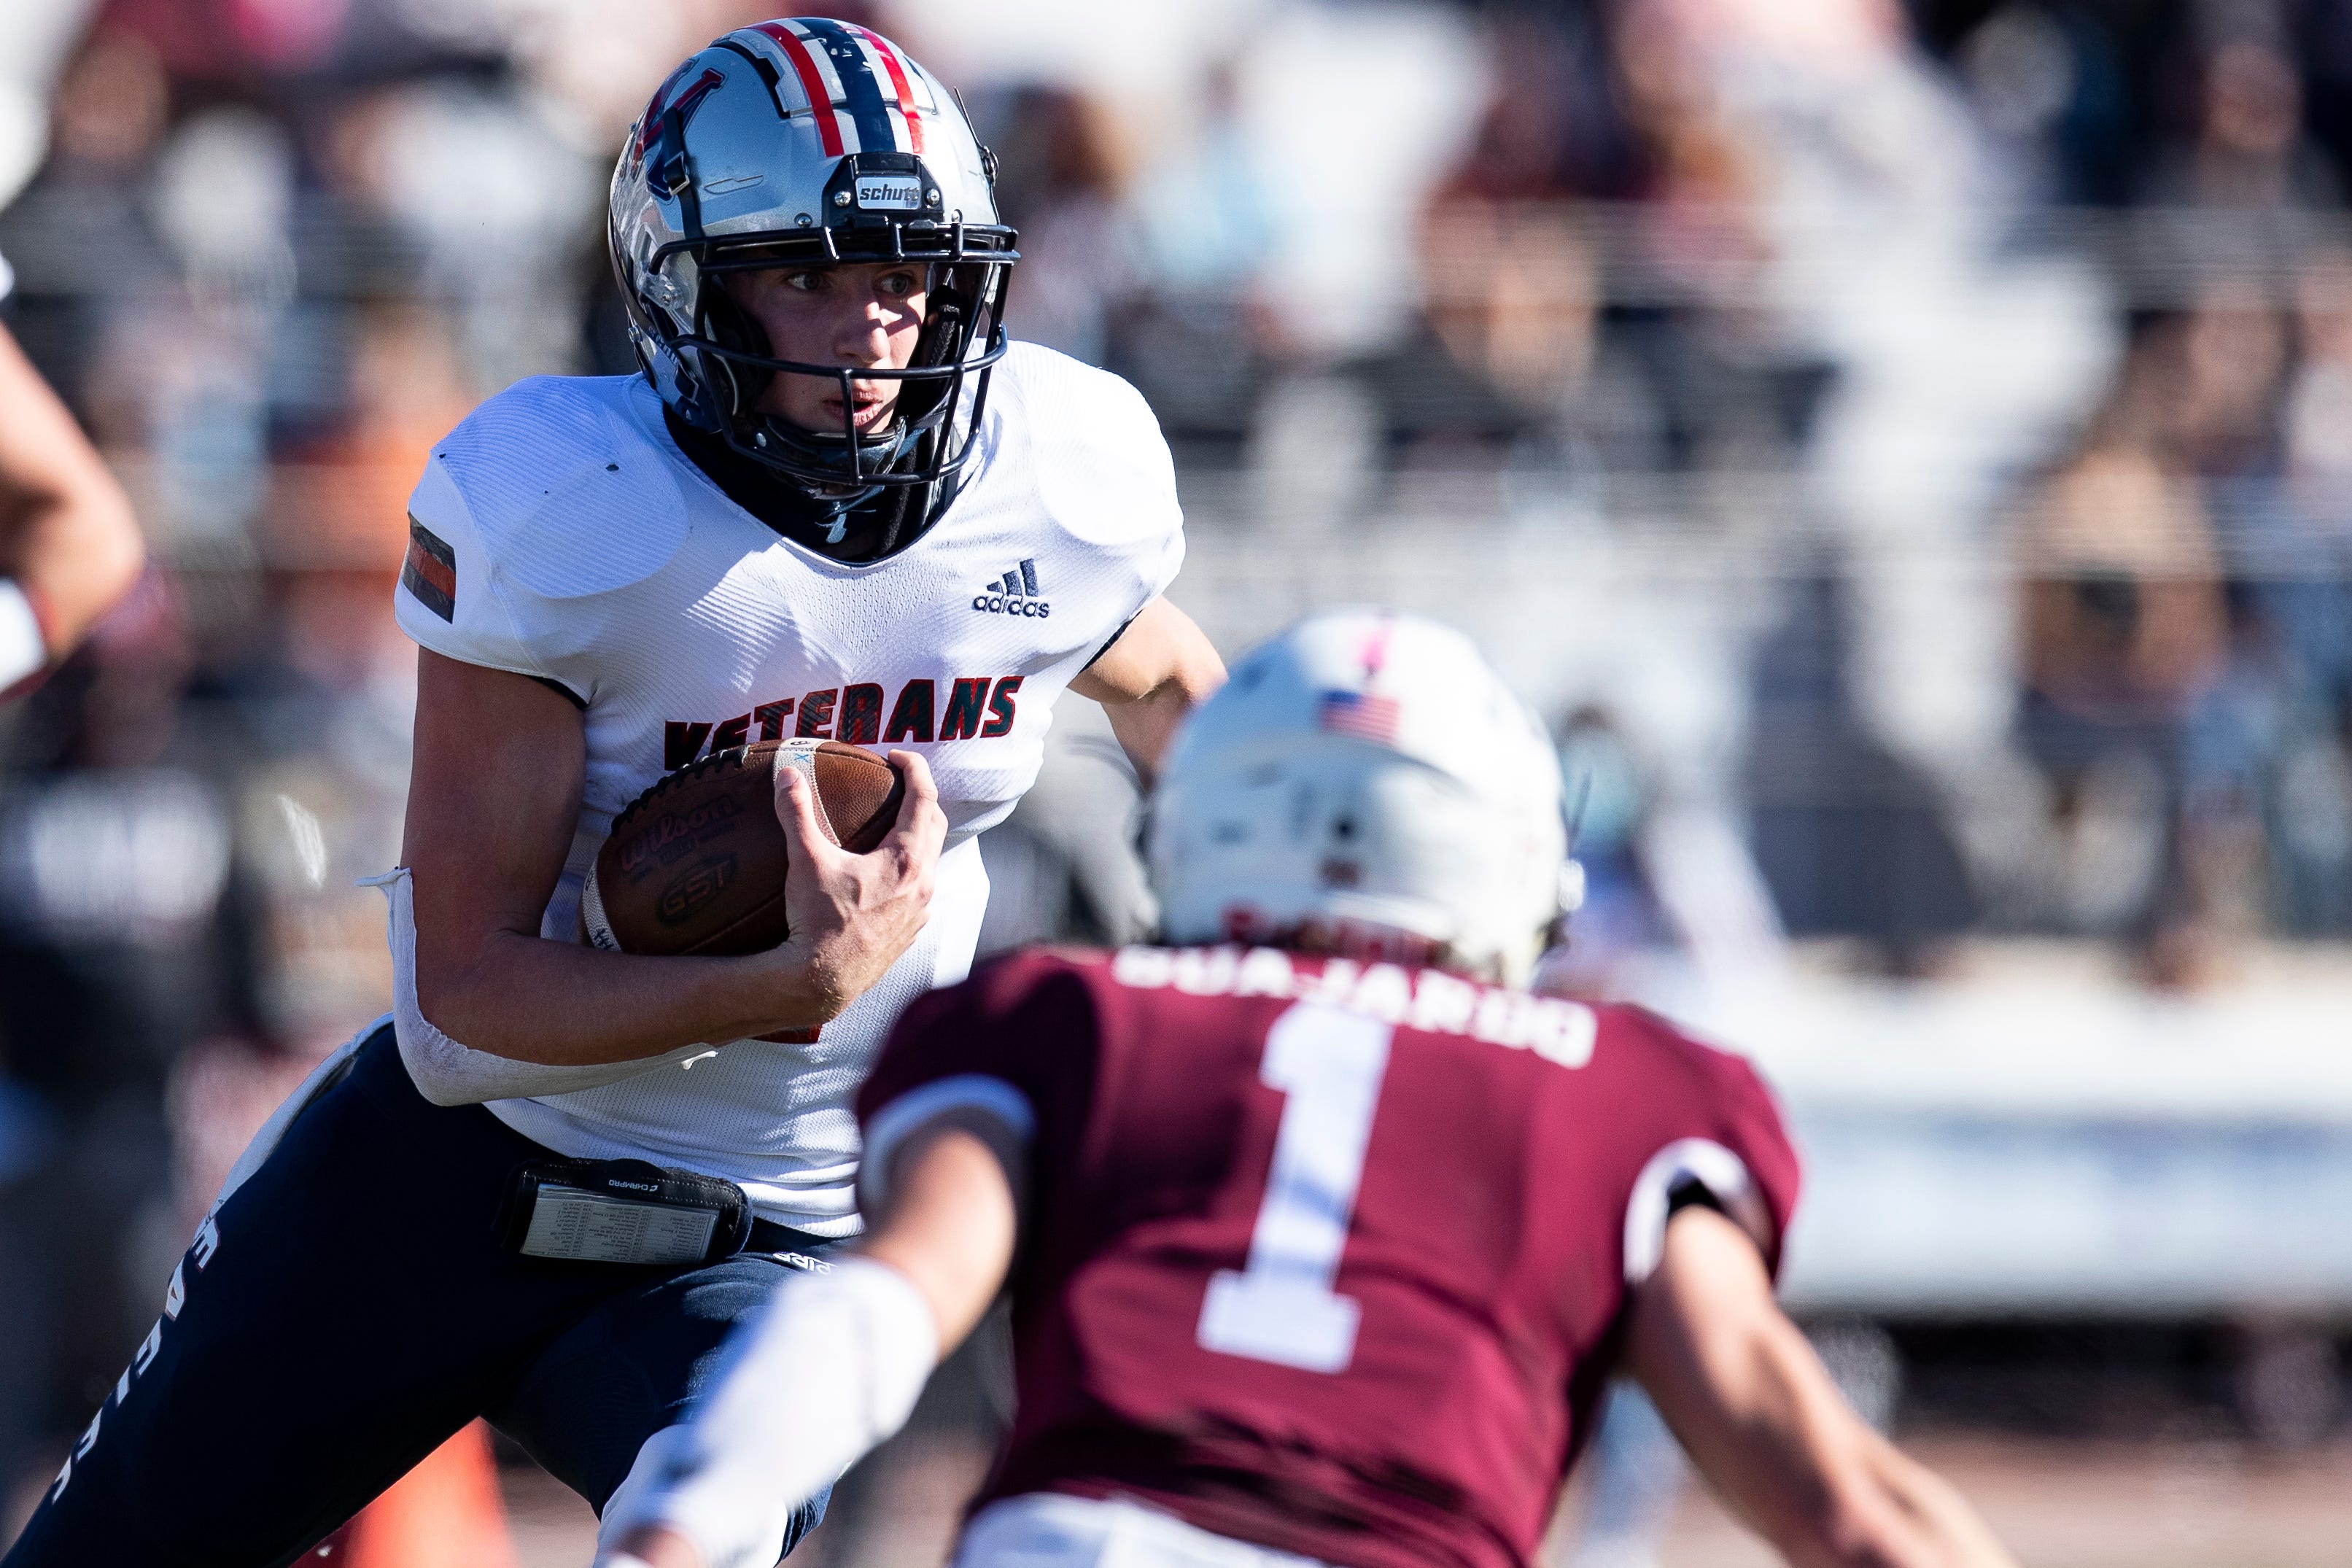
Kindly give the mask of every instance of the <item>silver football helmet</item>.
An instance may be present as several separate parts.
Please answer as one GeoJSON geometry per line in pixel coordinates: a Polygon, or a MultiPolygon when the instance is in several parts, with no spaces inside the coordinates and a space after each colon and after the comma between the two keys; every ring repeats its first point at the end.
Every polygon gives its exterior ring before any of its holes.
{"type": "Polygon", "coordinates": [[[639,363],[665,402],[680,418],[832,502],[853,501],[891,486],[936,485],[926,509],[934,515],[972,448],[992,367],[1005,351],[1002,310],[1016,235],[997,217],[992,164],[950,91],[884,37],[826,18],[790,18],[738,28],[690,58],[658,88],[623,146],[610,186],[608,244],[639,363]],[[856,368],[776,359],[763,331],[719,281],[727,271],[911,260],[929,264],[929,307],[912,363],[904,369],[856,368]],[[779,373],[837,379],[845,411],[841,431],[809,431],[757,411],[760,395],[779,373]],[[851,415],[853,380],[903,382],[892,422],[861,436],[851,415]]]}

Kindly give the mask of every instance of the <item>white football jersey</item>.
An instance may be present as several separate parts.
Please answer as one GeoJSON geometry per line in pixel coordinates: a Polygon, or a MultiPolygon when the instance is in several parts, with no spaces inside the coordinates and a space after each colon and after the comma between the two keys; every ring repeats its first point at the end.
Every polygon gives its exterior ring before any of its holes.
{"type": "Polygon", "coordinates": [[[764,1217],[825,1236],[853,1232],[857,1134],[849,1101],[889,1026],[910,999],[968,972],[988,889],[975,836],[1003,817],[1037,776],[1053,704],[1066,685],[1176,574],[1184,550],[1171,458],[1148,405],[1124,381],[1042,348],[1015,343],[996,369],[965,484],[939,521],[907,550],[873,564],[843,565],[785,539],[730,500],[672,441],[657,398],[643,377],[534,377],[490,399],[436,446],[412,500],[411,543],[396,598],[398,624],[421,646],[458,660],[520,673],[558,686],[583,708],[586,743],[583,805],[564,876],[542,919],[543,936],[575,941],[580,888],[615,813],[666,773],[711,751],[766,738],[818,736],[926,754],[950,827],[927,931],[879,983],[805,1046],[747,1040],[601,1088],[488,1106],[517,1131],[567,1156],[643,1158],[724,1176],[743,1185],[764,1217]]]}

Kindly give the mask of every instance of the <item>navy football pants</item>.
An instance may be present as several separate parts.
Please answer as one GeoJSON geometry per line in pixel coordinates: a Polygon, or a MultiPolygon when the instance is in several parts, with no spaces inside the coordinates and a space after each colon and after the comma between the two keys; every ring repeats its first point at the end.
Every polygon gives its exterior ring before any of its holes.
{"type": "MultiPolygon", "coordinates": [[[[359,1050],[347,1074],[294,1121],[272,1155],[206,1224],[174,1274],[161,1318],[0,1568],[269,1568],[292,1563],[471,1419],[485,1415],[601,1511],[650,1435],[679,1421],[714,1367],[731,1322],[765,1300],[791,1268],[806,1267],[826,1244],[762,1222],[746,1252],[712,1266],[677,1270],[521,1258],[503,1250],[494,1226],[514,1167],[549,1153],[478,1107],[436,1108],[412,1086],[387,1026],[359,1050]]],[[[823,1516],[823,1495],[796,1515],[780,1553],[823,1516]]]]}

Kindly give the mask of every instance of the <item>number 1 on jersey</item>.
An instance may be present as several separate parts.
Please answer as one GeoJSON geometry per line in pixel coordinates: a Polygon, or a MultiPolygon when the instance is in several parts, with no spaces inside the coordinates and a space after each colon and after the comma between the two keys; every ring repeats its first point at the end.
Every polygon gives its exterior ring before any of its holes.
{"type": "Polygon", "coordinates": [[[1392,1025],[1311,1003],[1299,1003],[1280,1015],[1267,1034],[1261,1081],[1286,1095],[1265,1190],[1254,1228],[1245,1270],[1220,1269],[1210,1281],[1197,1331],[1198,1343],[1211,1351],[1325,1373],[1342,1373],[1352,1359],[1361,1307],[1356,1300],[1337,1293],[1334,1285],[1363,1172],[1368,1140],[1388,1060],[1392,1025]]]}

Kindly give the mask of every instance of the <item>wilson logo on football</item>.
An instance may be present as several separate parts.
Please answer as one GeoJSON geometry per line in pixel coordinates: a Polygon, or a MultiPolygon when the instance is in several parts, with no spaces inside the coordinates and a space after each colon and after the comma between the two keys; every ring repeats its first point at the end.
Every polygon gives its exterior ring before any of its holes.
{"type": "Polygon", "coordinates": [[[1050,616],[1050,605],[1041,596],[1034,559],[1023,559],[1015,570],[1006,571],[999,580],[987,585],[971,601],[974,611],[1046,618],[1050,616]]]}
{"type": "Polygon", "coordinates": [[[634,879],[649,863],[668,865],[736,816],[740,808],[735,801],[719,796],[685,814],[664,813],[651,831],[629,845],[622,858],[620,870],[634,879]]]}

